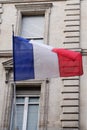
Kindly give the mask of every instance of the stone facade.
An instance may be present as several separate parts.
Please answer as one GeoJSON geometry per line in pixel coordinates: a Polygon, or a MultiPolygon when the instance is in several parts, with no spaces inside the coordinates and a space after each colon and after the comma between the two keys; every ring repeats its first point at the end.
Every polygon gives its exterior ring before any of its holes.
{"type": "Polygon", "coordinates": [[[87,26],[86,28],[87,22],[87,0],[18,0],[0,0],[0,104],[1,102],[0,109],[0,130],[10,130],[10,123],[11,107],[13,92],[12,83],[13,85],[12,66],[12,25],[14,25],[15,30],[15,34],[18,35],[20,34],[20,19],[21,13],[25,11],[25,12],[30,11],[31,13],[35,11],[39,12],[41,11],[45,13],[45,29],[45,43],[48,43],[53,46],[58,47],[62,47],[81,52],[83,56],[83,63],[84,75],[80,77],[61,78],[49,79],[45,81],[44,80],[36,81],[32,81],[18,82],[17,85],[34,85],[39,84],[41,87],[41,95],[40,110],[39,129],[42,130],[87,130],[87,126],[86,124],[87,118],[86,113],[87,115],[87,96],[86,91],[87,87],[86,83],[87,69],[87,47],[86,43],[87,39],[86,32],[87,34],[87,26]]]}

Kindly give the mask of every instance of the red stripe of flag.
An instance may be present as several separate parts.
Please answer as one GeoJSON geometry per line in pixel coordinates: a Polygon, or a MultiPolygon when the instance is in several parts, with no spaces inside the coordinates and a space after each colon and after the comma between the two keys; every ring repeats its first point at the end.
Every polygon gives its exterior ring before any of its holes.
{"type": "Polygon", "coordinates": [[[82,56],[81,53],[69,50],[65,49],[60,49],[54,48],[52,51],[56,53],[57,53],[57,54],[59,61],[58,60],[59,64],[60,77],[64,77],[75,76],[79,76],[83,74],[82,60],[82,56]]]}

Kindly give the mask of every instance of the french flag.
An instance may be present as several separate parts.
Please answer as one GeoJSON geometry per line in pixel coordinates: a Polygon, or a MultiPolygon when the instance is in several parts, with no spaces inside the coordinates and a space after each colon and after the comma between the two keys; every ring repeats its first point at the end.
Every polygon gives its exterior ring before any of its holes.
{"type": "Polygon", "coordinates": [[[50,46],[41,43],[37,43],[34,41],[25,39],[25,38],[14,36],[13,39],[13,56],[14,74],[14,80],[16,81],[32,79],[42,79],[58,77],[66,77],[75,76],[79,76],[83,74],[82,60],[82,56],[81,53],[65,49],[54,48],[50,46]]]}

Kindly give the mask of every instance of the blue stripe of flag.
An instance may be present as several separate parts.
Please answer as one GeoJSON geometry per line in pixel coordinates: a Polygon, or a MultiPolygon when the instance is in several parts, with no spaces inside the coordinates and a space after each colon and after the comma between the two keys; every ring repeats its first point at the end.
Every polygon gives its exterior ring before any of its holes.
{"type": "Polygon", "coordinates": [[[14,80],[17,81],[21,80],[34,79],[34,61],[33,50],[33,46],[30,42],[29,44],[29,40],[19,37],[14,37],[13,42],[13,55],[14,71],[14,80]]]}

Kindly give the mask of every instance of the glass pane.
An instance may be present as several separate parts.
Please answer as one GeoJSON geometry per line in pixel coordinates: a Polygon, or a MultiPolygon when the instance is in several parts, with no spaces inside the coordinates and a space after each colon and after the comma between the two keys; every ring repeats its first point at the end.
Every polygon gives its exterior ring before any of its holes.
{"type": "Polygon", "coordinates": [[[44,42],[44,40],[42,39],[33,39],[35,40],[31,40],[31,42],[36,43],[43,44],[44,42]]]}
{"type": "Polygon", "coordinates": [[[44,41],[45,40],[34,40],[38,43],[42,43],[43,45],[44,41]]]}
{"type": "Polygon", "coordinates": [[[16,108],[16,116],[17,120],[16,121],[17,125],[16,129],[17,127],[17,130],[22,130],[23,122],[23,117],[24,109],[24,105],[17,105],[16,108]]]}
{"type": "Polygon", "coordinates": [[[39,97],[29,97],[29,102],[39,102],[39,97]]]}
{"type": "Polygon", "coordinates": [[[28,117],[27,126],[27,130],[38,130],[37,126],[38,128],[38,111],[39,105],[29,105],[28,112],[28,117]]]}
{"type": "Polygon", "coordinates": [[[23,16],[22,22],[22,26],[21,35],[22,36],[26,38],[38,38],[42,37],[43,39],[44,33],[44,16],[23,16]]]}
{"type": "Polygon", "coordinates": [[[24,103],[24,97],[17,97],[16,99],[16,103],[24,103]]]}

